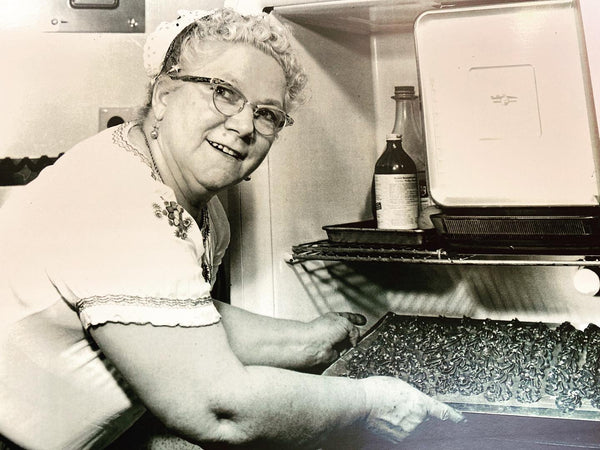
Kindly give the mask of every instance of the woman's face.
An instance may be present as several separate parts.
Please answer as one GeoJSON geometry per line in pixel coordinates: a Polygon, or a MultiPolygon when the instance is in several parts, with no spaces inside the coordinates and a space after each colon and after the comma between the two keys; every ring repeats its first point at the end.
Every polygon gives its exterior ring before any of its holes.
{"type": "MultiPolygon", "coordinates": [[[[159,142],[163,155],[179,189],[193,202],[216,193],[241,181],[256,169],[265,158],[275,136],[263,136],[254,130],[252,105],[247,105],[238,114],[228,117],[220,113],[213,104],[213,92],[209,84],[170,80],[168,92],[153,103],[154,112],[160,121],[159,142]]],[[[276,60],[250,45],[220,42],[204,42],[199,49],[202,61],[193,62],[196,58],[188,58],[177,74],[221,79],[231,84],[244,94],[250,103],[276,106],[283,110],[285,90],[285,75],[276,60]]]]}

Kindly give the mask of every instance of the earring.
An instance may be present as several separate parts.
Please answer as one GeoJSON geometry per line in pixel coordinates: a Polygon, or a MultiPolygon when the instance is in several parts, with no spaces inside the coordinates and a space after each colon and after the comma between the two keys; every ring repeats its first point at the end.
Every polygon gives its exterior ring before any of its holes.
{"type": "Polygon", "coordinates": [[[251,179],[251,177],[249,176],[247,177],[246,178],[245,176],[244,181],[250,181],[251,179]]]}
{"type": "Polygon", "coordinates": [[[159,134],[158,129],[159,131],[158,123],[156,122],[153,126],[153,127],[150,133],[151,138],[155,140],[158,138],[159,134]]]}

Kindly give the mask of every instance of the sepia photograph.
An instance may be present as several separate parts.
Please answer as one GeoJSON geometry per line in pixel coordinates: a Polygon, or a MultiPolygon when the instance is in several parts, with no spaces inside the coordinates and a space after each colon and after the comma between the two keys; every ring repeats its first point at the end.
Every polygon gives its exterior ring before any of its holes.
{"type": "Polygon", "coordinates": [[[0,1],[1,74],[0,145],[0,450],[523,450],[600,449],[600,0],[31,0],[12,2],[0,1]]]}

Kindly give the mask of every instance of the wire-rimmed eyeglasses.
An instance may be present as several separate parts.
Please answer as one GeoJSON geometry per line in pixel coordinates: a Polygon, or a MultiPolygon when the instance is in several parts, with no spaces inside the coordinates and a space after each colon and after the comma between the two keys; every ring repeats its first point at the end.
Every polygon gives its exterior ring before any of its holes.
{"type": "Polygon", "coordinates": [[[292,118],[284,111],[272,105],[255,105],[249,102],[243,93],[225,81],[217,78],[211,78],[189,75],[179,75],[169,74],[171,79],[180,81],[209,84],[213,93],[213,103],[216,109],[222,114],[229,117],[237,114],[243,110],[246,104],[251,105],[253,112],[253,122],[255,130],[259,133],[265,136],[271,136],[277,134],[284,126],[291,126],[294,122],[292,118]]]}

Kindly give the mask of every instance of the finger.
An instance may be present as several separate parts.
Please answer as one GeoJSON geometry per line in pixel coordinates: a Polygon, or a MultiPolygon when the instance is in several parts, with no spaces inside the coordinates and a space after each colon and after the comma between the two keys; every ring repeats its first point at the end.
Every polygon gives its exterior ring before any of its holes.
{"type": "Polygon", "coordinates": [[[344,340],[344,345],[347,346],[349,341],[351,347],[356,346],[360,337],[360,331],[356,327],[354,323],[349,316],[359,316],[364,318],[364,316],[358,314],[350,313],[335,313],[338,318],[338,322],[342,325],[345,331],[346,336],[344,340]]]}
{"type": "Polygon", "coordinates": [[[348,336],[351,346],[356,346],[360,337],[360,333],[358,329],[357,328],[353,326],[349,331],[348,336]]]}
{"type": "Polygon", "coordinates": [[[425,416],[415,415],[414,416],[410,416],[405,418],[402,422],[401,424],[401,428],[407,433],[412,433],[426,418],[425,416]]]}
{"type": "Polygon", "coordinates": [[[401,443],[409,434],[409,432],[405,431],[402,427],[393,425],[388,423],[384,421],[375,421],[372,423],[368,423],[367,428],[373,433],[383,438],[392,443],[397,444],[401,443]]]}
{"type": "Polygon", "coordinates": [[[443,403],[436,400],[432,399],[433,400],[428,409],[428,413],[432,416],[444,421],[449,420],[455,423],[458,423],[466,419],[460,412],[459,412],[453,408],[443,403]]]}
{"type": "Polygon", "coordinates": [[[334,362],[335,361],[340,357],[340,353],[337,349],[333,348],[325,357],[325,364],[329,364],[334,362]]]}
{"type": "Polygon", "coordinates": [[[336,312],[337,315],[345,318],[355,325],[364,325],[367,323],[367,319],[364,315],[356,313],[346,312],[336,312]]]}

